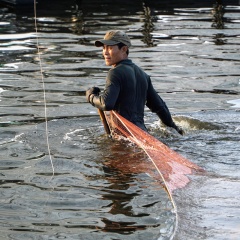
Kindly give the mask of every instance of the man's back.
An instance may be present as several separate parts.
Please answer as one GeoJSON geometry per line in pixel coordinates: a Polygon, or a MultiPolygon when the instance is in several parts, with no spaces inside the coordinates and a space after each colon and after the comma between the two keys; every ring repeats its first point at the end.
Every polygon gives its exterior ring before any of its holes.
{"type": "Polygon", "coordinates": [[[106,90],[107,92],[115,90],[115,94],[111,99],[106,97],[105,102],[106,106],[108,106],[108,101],[112,109],[107,109],[110,110],[114,109],[121,115],[138,126],[145,129],[143,118],[144,116],[144,109],[146,101],[147,96],[148,84],[148,75],[143,72],[139,67],[134,64],[131,60],[127,59],[122,61],[114,68],[110,70],[107,77],[106,90]]]}

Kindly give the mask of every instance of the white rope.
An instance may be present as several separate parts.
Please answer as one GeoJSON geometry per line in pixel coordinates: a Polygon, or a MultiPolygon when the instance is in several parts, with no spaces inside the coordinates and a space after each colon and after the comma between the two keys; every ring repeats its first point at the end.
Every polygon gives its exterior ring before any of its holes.
{"type": "Polygon", "coordinates": [[[40,51],[39,44],[38,34],[37,21],[37,15],[36,4],[36,0],[34,0],[34,14],[35,24],[36,38],[37,52],[39,60],[40,69],[40,73],[41,77],[43,91],[44,109],[45,126],[45,130],[47,146],[48,154],[50,159],[52,170],[52,178],[54,175],[54,167],[51,153],[49,141],[48,128],[47,108],[46,93],[45,89],[45,85],[43,73],[43,69],[42,64],[40,51]]]}

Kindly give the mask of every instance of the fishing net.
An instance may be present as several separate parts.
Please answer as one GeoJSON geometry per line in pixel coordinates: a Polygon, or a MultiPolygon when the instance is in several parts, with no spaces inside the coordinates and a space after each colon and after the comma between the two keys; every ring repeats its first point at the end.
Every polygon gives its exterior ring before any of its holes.
{"type": "Polygon", "coordinates": [[[124,118],[114,111],[104,112],[110,132],[113,137],[118,139],[123,137],[132,142],[143,149],[150,159],[154,165],[164,181],[169,194],[171,194],[173,190],[186,186],[190,180],[188,176],[197,170],[201,170],[201,168],[184,157],[171,149],[160,141],[155,138],[135,125],[124,118]]]}

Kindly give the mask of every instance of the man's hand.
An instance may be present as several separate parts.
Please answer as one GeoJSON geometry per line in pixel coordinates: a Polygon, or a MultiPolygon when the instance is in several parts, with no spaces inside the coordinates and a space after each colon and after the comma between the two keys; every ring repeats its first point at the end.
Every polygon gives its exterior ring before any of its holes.
{"type": "Polygon", "coordinates": [[[181,135],[184,135],[185,133],[183,129],[175,125],[174,129],[181,135]]]}
{"type": "Polygon", "coordinates": [[[97,87],[93,87],[89,88],[86,92],[86,98],[89,103],[91,103],[91,99],[90,98],[92,94],[95,95],[99,95],[100,89],[97,87]]]}

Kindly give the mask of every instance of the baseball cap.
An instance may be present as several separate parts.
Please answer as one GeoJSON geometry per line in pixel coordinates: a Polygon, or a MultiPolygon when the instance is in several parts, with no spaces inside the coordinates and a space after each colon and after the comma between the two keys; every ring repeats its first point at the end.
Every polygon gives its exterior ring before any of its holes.
{"type": "Polygon", "coordinates": [[[109,31],[105,34],[104,39],[102,39],[95,41],[95,45],[96,47],[100,47],[104,45],[110,45],[108,46],[115,45],[121,43],[122,43],[129,47],[131,46],[131,42],[130,39],[126,33],[122,31],[118,30],[113,30],[109,31]]]}

